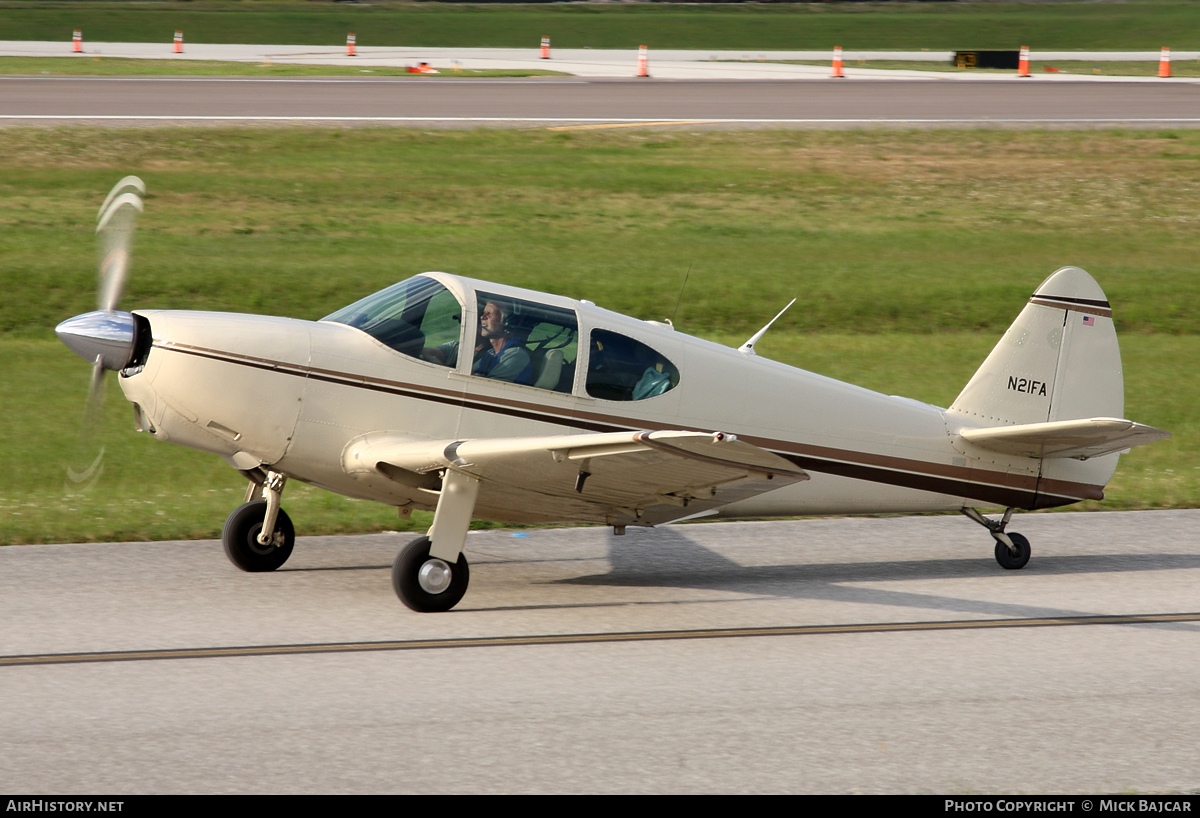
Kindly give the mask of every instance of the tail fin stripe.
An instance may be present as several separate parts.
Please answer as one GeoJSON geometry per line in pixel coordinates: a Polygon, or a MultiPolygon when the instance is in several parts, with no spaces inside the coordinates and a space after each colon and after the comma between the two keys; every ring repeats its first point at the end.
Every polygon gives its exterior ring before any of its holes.
{"type": "Polygon", "coordinates": [[[1111,309],[1099,307],[1083,306],[1069,303],[1065,303],[1066,299],[1060,300],[1051,300],[1038,297],[1030,298],[1030,303],[1058,308],[1068,311],[1074,311],[1096,315],[1104,317],[1111,317],[1112,313],[1111,309]]]}
{"type": "Polygon", "coordinates": [[[1101,299],[1090,299],[1071,297],[1051,295],[1035,292],[1030,301],[1038,298],[1051,300],[1057,302],[1063,302],[1073,304],[1110,308],[1111,306],[1107,300],[1101,299]]]}

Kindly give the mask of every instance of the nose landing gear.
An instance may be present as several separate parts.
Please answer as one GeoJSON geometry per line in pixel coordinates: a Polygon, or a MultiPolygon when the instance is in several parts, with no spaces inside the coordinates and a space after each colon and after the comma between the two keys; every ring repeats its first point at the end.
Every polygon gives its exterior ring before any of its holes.
{"type": "Polygon", "coordinates": [[[247,502],[235,509],[227,519],[222,534],[222,542],[227,556],[234,565],[246,572],[274,571],[285,563],[292,553],[295,539],[294,527],[288,515],[280,507],[280,497],[286,478],[277,472],[268,472],[266,481],[261,486],[262,499],[249,499],[258,488],[253,486],[247,502]]]}

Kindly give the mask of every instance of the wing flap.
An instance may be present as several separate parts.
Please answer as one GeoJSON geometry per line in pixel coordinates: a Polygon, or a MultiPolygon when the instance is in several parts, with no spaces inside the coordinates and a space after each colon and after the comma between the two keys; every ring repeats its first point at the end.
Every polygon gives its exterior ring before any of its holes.
{"type": "Polygon", "coordinates": [[[990,450],[1036,458],[1067,458],[1088,459],[1126,450],[1134,446],[1142,445],[1170,437],[1170,432],[1125,419],[1095,418],[972,429],[965,429],[960,432],[962,438],[973,444],[990,450]]]}

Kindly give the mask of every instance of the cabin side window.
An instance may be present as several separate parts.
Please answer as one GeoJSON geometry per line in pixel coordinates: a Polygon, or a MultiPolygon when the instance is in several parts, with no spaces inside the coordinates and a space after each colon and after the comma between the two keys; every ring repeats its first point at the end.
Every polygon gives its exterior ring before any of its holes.
{"type": "MultiPolygon", "coordinates": [[[[478,320],[471,369],[473,375],[557,392],[570,392],[574,381],[575,363],[578,352],[578,324],[573,311],[480,291],[477,295],[478,320]]],[[[455,364],[459,356],[458,341],[452,341],[426,351],[455,364]]]]}
{"type": "Polygon", "coordinates": [[[428,351],[452,342],[457,345],[462,331],[462,307],[452,293],[434,279],[418,276],[399,283],[360,300],[322,319],[345,324],[360,329],[398,352],[447,366],[453,366],[453,362],[438,359],[428,351]]]}
{"type": "Polygon", "coordinates": [[[634,401],[648,399],[663,394],[676,386],[679,381],[679,371],[670,361],[646,344],[612,331],[596,329],[590,333],[590,348],[586,386],[587,394],[596,398],[615,401],[634,401]]]}

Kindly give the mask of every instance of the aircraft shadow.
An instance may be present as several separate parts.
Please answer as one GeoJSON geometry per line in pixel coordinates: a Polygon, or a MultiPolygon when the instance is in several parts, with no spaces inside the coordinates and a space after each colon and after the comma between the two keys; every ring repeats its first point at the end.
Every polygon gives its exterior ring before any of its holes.
{"type": "MultiPolygon", "coordinates": [[[[709,590],[755,596],[894,606],[1009,618],[1034,618],[1094,615],[1102,612],[1006,603],[908,591],[856,587],[853,583],[932,579],[1007,578],[1013,576],[994,564],[989,550],[971,558],[867,562],[742,566],[670,529],[656,529],[651,543],[648,537],[609,537],[610,572],[553,581],[558,584],[618,587],[670,587],[709,590]]],[[[1020,573],[1057,575],[1200,568],[1200,555],[1174,554],[1039,557],[1020,573]]],[[[1198,630],[1198,626],[1187,623],[1148,624],[1147,627],[1198,630]]]]}

